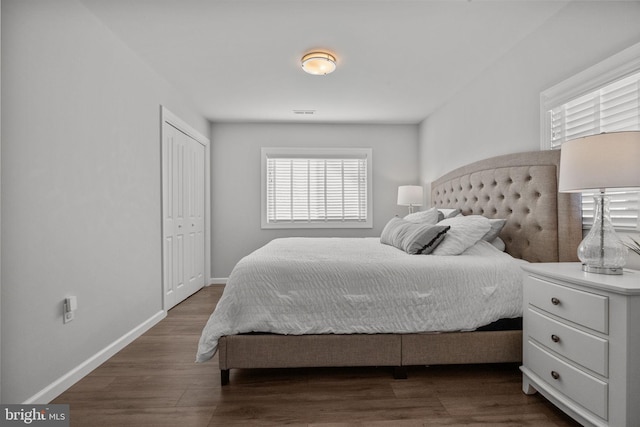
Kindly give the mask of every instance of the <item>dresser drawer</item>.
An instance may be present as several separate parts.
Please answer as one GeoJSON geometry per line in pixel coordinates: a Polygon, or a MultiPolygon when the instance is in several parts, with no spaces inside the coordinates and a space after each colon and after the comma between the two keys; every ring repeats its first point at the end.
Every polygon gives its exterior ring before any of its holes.
{"type": "Polygon", "coordinates": [[[597,337],[552,319],[536,311],[529,308],[525,314],[527,318],[526,324],[529,337],[561,355],[603,376],[608,376],[608,340],[597,337]]]}
{"type": "Polygon", "coordinates": [[[588,410],[604,419],[607,419],[608,384],[568,364],[549,353],[529,339],[527,343],[528,359],[528,367],[552,387],[559,391],[588,410]]]}
{"type": "Polygon", "coordinates": [[[608,297],[594,294],[562,286],[528,275],[525,280],[525,292],[528,303],[562,318],[602,333],[608,333],[608,297]]]}

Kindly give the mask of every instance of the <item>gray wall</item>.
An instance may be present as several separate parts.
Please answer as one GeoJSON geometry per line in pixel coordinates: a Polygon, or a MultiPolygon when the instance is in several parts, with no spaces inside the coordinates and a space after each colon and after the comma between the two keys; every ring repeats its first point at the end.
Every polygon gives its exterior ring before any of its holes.
{"type": "Polygon", "coordinates": [[[17,403],[25,401],[161,310],[160,104],[164,105],[207,136],[210,126],[169,84],[152,71],[76,0],[2,0],[2,213],[2,308],[2,402],[17,403]],[[77,295],[79,305],[74,322],[62,325],[62,300],[69,295],[77,295]]]}
{"type": "Polygon", "coordinates": [[[286,236],[356,236],[378,236],[388,220],[396,214],[406,214],[408,208],[396,206],[397,186],[404,184],[418,184],[418,162],[417,157],[418,125],[362,125],[254,124],[214,123],[211,128],[212,220],[212,277],[217,278],[226,278],[238,260],[274,238],[286,236]],[[261,230],[260,200],[261,188],[260,172],[261,168],[260,147],[371,147],[373,151],[373,229],[343,229],[261,230]]]}
{"type": "MultiPolygon", "coordinates": [[[[1,370],[2,364],[2,348],[1,323],[2,315],[1,311],[2,301],[2,295],[1,272],[1,255],[0,257],[0,380],[1,380],[2,376],[1,370]]],[[[0,189],[2,188],[1,179],[1,146],[2,148],[1,139],[1,105],[0,107],[0,189]]],[[[0,381],[0,398],[0,402],[3,402],[2,397],[2,382],[0,381]]],[[[1,223],[1,196],[0,198],[0,225],[1,223]]],[[[0,226],[0,255],[1,253],[1,228],[0,226]]],[[[1,69],[1,57],[2,57],[0,52],[0,71],[1,69]]],[[[0,73],[0,82],[2,81],[1,76],[1,70],[0,73]]],[[[1,33],[1,23],[0,25],[0,35],[1,33]]],[[[0,23],[1,21],[1,13],[0,15],[0,23]]],[[[0,1],[0,9],[1,7],[1,0],[0,1]]],[[[1,47],[0,50],[1,53],[1,47]]]]}
{"type": "Polygon", "coordinates": [[[506,54],[420,125],[420,167],[421,181],[426,184],[450,169],[490,156],[540,149],[540,137],[539,98],[542,91],[635,43],[640,41],[640,2],[615,2],[609,1],[587,2],[580,1],[570,3],[506,54]]]}
{"type": "MultiPolygon", "coordinates": [[[[473,161],[497,155],[540,149],[540,93],[558,83],[640,41],[640,2],[572,2],[516,46],[421,124],[419,134],[420,180],[424,186],[446,171],[473,161]]],[[[630,257],[629,266],[640,267],[640,259],[634,255],[630,257]]]]}

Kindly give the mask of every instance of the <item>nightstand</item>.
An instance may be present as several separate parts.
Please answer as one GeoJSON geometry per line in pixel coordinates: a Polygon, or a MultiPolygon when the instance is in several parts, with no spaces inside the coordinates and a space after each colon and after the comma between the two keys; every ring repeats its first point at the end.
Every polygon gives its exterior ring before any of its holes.
{"type": "Polygon", "coordinates": [[[538,392],[566,413],[584,425],[605,426],[640,426],[640,271],[626,270],[620,277],[582,272],[580,263],[533,263],[522,267],[525,271],[524,282],[523,364],[521,368],[523,375],[523,391],[527,394],[538,392]]]}

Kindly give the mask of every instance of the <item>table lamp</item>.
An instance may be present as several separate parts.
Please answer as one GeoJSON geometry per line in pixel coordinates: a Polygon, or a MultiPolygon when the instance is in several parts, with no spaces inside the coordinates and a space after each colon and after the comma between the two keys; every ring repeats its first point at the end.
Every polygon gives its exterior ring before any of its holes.
{"type": "Polygon", "coordinates": [[[403,186],[398,186],[398,195],[397,204],[401,206],[409,206],[409,213],[413,213],[414,206],[422,206],[423,200],[423,187],[414,185],[407,185],[403,186]]]}
{"type": "Polygon", "coordinates": [[[574,139],[562,144],[559,177],[559,192],[573,192],[596,191],[594,198],[595,212],[592,228],[578,247],[578,257],[581,261],[583,271],[593,273],[618,275],[622,273],[627,257],[627,248],[617,235],[611,221],[609,209],[609,199],[605,190],[640,187],[640,131],[626,131],[606,133],[574,139]]]}

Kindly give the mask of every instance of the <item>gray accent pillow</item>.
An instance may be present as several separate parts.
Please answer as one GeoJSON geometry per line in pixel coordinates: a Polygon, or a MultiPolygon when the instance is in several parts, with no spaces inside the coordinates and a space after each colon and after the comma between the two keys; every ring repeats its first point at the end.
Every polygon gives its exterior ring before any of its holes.
{"type": "Polygon", "coordinates": [[[457,216],[461,214],[461,210],[460,209],[440,208],[439,211],[443,216],[440,220],[457,217],[457,216]]]}
{"type": "Polygon", "coordinates": [[[481,239],[490,242],[497,238],[500,232],[506,223],[506,219],[488,219],[491,227],[489,231],[481,239]]]}
{"type": "Polygon", "coordinates": [[[504,241],[499,237],[497,237],[492,241],[490,243],[499,250],[503,252],[506,250],[506,246],[504,241]]]}
{"type": "Polygon", "coordinates": [[[381,243],[393,246],[410,254],[430,254],[444,238],[450,227],[430,224],[426,223],[414,223],[394,216],[385,226],[380,237],[381,243]]]}

